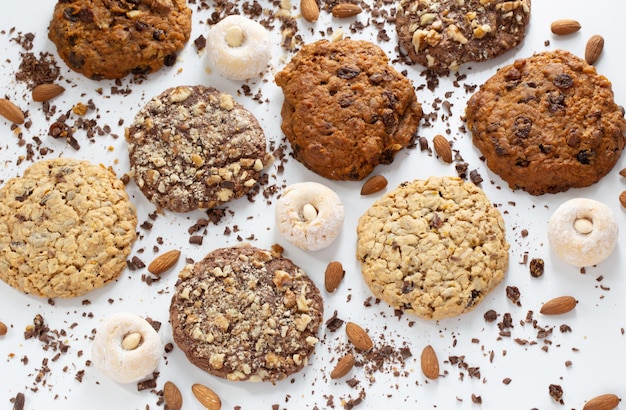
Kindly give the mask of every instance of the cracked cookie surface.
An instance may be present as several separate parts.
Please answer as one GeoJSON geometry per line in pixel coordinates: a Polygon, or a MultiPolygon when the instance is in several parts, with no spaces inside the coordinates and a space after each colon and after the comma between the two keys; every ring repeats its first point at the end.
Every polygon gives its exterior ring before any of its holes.
{"type": "Polygon", "coordinates": [[[453,317],[472,310],[504,277],[508,266],[508,253],[509,245],[506,241],[504,222],[500,212],[494,208],[480,188],[455,177],[431,177],[428,179],[402,183],[399,187],[378,200],[360,217],[357,228],[357,258],[360,262],[364,279],[374,295],[390,304],[393,308],[414,314],[425,319],[439,319],[453,317]]]}

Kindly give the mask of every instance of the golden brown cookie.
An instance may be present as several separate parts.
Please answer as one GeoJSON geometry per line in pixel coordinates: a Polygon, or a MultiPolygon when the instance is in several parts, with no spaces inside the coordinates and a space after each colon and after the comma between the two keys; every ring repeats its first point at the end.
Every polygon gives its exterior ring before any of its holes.
{"type": "Polygon", "coordinates": [[[562,192],[572,188],[584,187],[594,184],[610,171],[619,159],[625,143],[626,122],[623,108],[615,103],[611,83],[583,60],[566,51],[556,50],[537,54],[531,57],[518,60],[513,64],[500,69],[469,99],[466,110],[466,119],[475,144],[485,158],[489,168],[509,184],[511,189],[522,189],[534,195],[562,192]]]}
{"type": "Polygon", "coordinates": [[[304,46],[275,78],[284,93],[281,128],[290,142],[295,158],[311,170],[327,178],[337,180],[362,180],[379,164],[388,164],[392,162],[396,153],[414,140],[418,124],[422,117],[422,110],[410,81],[389,65],[388,57],[378,46],[366,41],[346,39],[334,42],[322,40],[304,46]]]}
{"type": "Polygon", "coordinates": [[[10,179],[0,190],[0,278],[15,288],[24,292],[49,298],[80,296],[117,278],[126,265],[126,260],[136,236],[137,219],[134,206],[130,202],[122,182],[106,169],[88,162],[64,158],[35,162],[21,177],[10,179]]]}
{"type": "Polygon", "coordinates": [[[425,319],[438,319],[456,316],[471,310],[495,287],[501,282],[508,267],[508,253],[509,245],[506,240],[504,221],[499,211],[493,207],[483,191],[475,185],[455,177],[431,177],[426,180],[407,181],[377,201],[360,217],[357,228],[357,258],[360,262],[364,279],[374,295],[390,304],[393,308],[414,314],[425,319]]]}
{"type": "Polygon", "coordinates": [[[60,57],[67,63],[70,68],[92,79],[119,79],[130,73],[137,74],[146,74],[156,71],[164,65],[171,66],[176,62],[176,55],[184,46],[189,38],[191,30],[191,11],[184,0],[117,0],[113,1],[95,0],[58,0],[49,27],[48,37],[56,46],[60,57]]]}
{"type": "Polygon", "coordinates": [[[187,265],[180,274],[170,306],[170,318],[175,342],[193,364],[214,375],[233,381],[266,381],[275,382],[301,370],[307,363],[318,341],[318,329],[323,320],[323,303],[319,290],[306,274],[290,260],[270,252],[247,245],[238,247],[223,248],[212,251],[202,260],[194,265],[187,265]]]}

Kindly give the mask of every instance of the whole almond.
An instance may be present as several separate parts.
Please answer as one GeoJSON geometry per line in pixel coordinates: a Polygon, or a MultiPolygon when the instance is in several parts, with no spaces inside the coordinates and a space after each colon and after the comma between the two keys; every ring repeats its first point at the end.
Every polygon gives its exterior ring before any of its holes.
{"type": "Polygon", "coordinates": [[[345,272],[341,263],[337,261],[333,261],[328,264],[325,273],[325,289],[330,293],[334,292],[338,287],[340,283],[345,275],[345,272]]]}
{"type": "Polygon", "coordinates": [[[361,13],[362,11],[361,7],[355,4],[349,3],[342,3],[334,6],[331,12],[334,17],[339,18],[346,18],[353,17],[361,13]]]}
{"type": "Polygon", "coordinates": [[[623,177],[626,177],[626,168],[624,168],[619,171],[619,175],[623,177]]]}
{"type": "Polygon", "coordinates": [[[171,250],[160,255],[151,262],[148,267],[148,271],[155,275],[159,275],[165,272],[175,265],[178,260],[181,253],[179,250],[171,250]]]}
{"type": "Polygon", "coordinates": [[[16,124],[23,124],[25,120],[24,114],[15,104],[10,101],[6,99],[0,98],[0,115],[7,119],[9,121],[16,124]]]}
{"type": "Polygon", "coordinates": [[[592,35],[588,40],[586,44],[585,53],[585,60],[588,64],[593,65],[599,58],[602,52],[604,45],[604,38],[599,35],[592,35]]]}
{"type": "Polygon", "coordinates": [[[369,351],[373,347],[373,343],[371,339],[367,333],[363,328],[356,324],[352,322],[348,322],[346,325],[346,334],[349,340],[354,346],[357,350],[364,351],[369,351]]]}
{"type": "Polygon", "coordinates": [[[622,206],[626,208],[626,191],[623,191],[619,196],[619,200],[622,206]]]}
{"type": "Polygon", "coordinates": [[[316,0],[301,0],[300,4],[300,8],[301,14],[306,21],[310,22],[314,22],[318,20],[320,11],[316,0]]]}
{"type": "Polygon", "coordinates": [[[331,379],[338,379],[344,377],[353,367],[355,363],[354,356],[350,353],[348,353],[339,360],[330,375],[331,379]]]}
{"type": "Polygon", "coordinates": [[[173,382],[167,381],[164,386],[163,391],[163,398],[167,407],[171,410],[181,410],[183,402],[183,398],[181,393],[177,386],[173,382]]]}
{"type": "Polygon", "coordinates": [[[617,395],[613,394],[603,394],[595,397],[590,400],[584,405],[583,410],[610,410],[614,409],[619,405],[620,399],[617,395]]]}
{"type": "Polygon", "coordinates": [[[374,175],[367,180],[363,185],[360,192],[361,195],[369,195],[378,192],[382,190],[387,187],[388,181],[384,176],[380,175],[374,175]]]}
{"type": "Polygon", "coordinates": [[[0,336],[3,336],[7,334],[8,330],[7,325],[4,323],[0,321],[0,336]]]}
{"type": "Polygon", "coordinates": [[[421,356],[421,368],[424,375],[430,379],[437,379],[439,376],[439,364],[438,359],[436,353],[431,345],[427,345],[422,351],[421,356]]]}
{"type": "Polygon", "coordinates": [[[552,22],[551,26],[551,30],[553,34],[560,35],[566,35],[574,33],[580,30],[581,26],[579,22],[575,20],[569,19],[560,19],[552,22]]]}
{"type": "Polygon", "coordinates": [[[540,310],[540,314],[551,315],[557,315],[566,313],[574,309],[577,303],[577,301],[574,297],[570,296],[561,296],[552,299],[544,303],[540,310]]]}
{"type": "Polygon", "coordinates": [[[196,383],[192,385],[192,391],[194,395],[201,404],[208,410],[221,410],[221,401],[218,395],[211,389],[201,384],[196,383]]]}
{"type": "Polygon", "coordinates": [[[32,99],[36,102],[44,102],[49,100],[63,93],[65,89],[61,86],[53,83],[47,84],[41,84],[35,87],[32,91],[32,99]]]}
{"type": "Polygon", "coordinates": [[[446,163],[452,163],[452,152],[450,144],[448,140],[444,136],[437,134],[433,139],[433,143],[436,154],[446,163]]]}

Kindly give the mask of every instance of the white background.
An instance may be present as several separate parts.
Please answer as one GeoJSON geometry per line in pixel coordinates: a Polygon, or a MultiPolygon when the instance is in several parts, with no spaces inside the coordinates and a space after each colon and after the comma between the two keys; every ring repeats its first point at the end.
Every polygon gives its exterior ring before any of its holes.
{"type": "MultiPolygon", "coordinates": [[[[505,280],[472,312],[449,320],[425,321],[406,315],[398,319],[384,303],[365,308],[364,304],[370,294],[361,277],[355,254],[357,218],[383,193],[361,198],[359,182],[334,182],[317,176],[290,158],[283,174],[277,174],[278,161],[270,171],[270,182],[280,185],[303,181],[318,181],[336,190],[346,205],[347,214],[342,233],[333,246],[319,252],[303,252],[281,239],[273,223],[273,205],[259,196],[254,204],[244,198],[228,206],[233,212],[217,226],[210,225],[202,246],[189,244],[187,230],[203,213],[159,215],[152,230],[138,229],[140,236],[131,253],[148,263],[155,257],[153,247],[160,236],[165,241],[159,250],[181,249],[182,257],[175,268],[151,287],[140,280],[145,270],[123,272],[118,281],[79,299],[57,300],[53,306],[47,300],[23,294],[0,282],[0,318],[10,329],[0,340],[0,408],[11,408],[9,400],[21,391],[26,395],[26,408],[101,409],[156,409],[157,396],[149,391],[138,392],[135,385],[118,385],[85,363],[90,357],[90,336],[102,318],[119,311],[130,311],[163,322],[159,333],[165,342],[172,342],[168,311],[173,286],[186,257],[197,261],[214,248],[236,244],[253,234],[252,244],[265,249],[278,242],[285,248],[285,255],[305,269],[319,286],[325,298],[326,320],[336,309],[340,318],[358,323],[368,329],[377,346],[409,347],[413,354],[399,370],[404,373],[396,378],[390,370],[399,365],[387,362],[378,373],[356,367],[345,380],[331,381],[328,376],[335,362],[348,348],[343,328],[333,334],[324,327],[320,332],[321,341],[308,367],[287,380],[276,384],[229,383],[193,367],[178,349],[164,356],[159,367],[158,390],[169,379],[182,389],[186,409],[201,408],[189,389],[196,381],[211,387],[221,396],[224,409],[271,409],[274,403],[288,409],[326,408],[329,395],[335,408],[365,389],[367,397],[358,408],[482,409],[581,408],[587,399],[606,392],[624,396],[623,370],[625,366],[626,291],[622,240],[610,258],[596,267],[586,268],[586,274],[557,260],[548,247],[545,226],[555,208],[570,198],[585,197],[601,200],[612,208],[622,229],[625,215],[617,199],[626,182],[618,173],[626,164],[623,157],[610,174],[592,187],[536,197],[510,189],[482,163],[469,135],[458,130],[469,94],[443,78],[434,94],[423,86],[422,68],[394,62],[395,69],[407,71],[426,113],[432,113],[434,100],[451,90],[452,117],[442,119],[443,109],[430,127],[420,126],[419,134],[429,139],[440,133],[454,141],[454,148],[484,179],[482,189],[503,214],[511,247],[509,269],[505,280]],[[24,340],[23,331],[39,312],[51,329],[66,329],[69,349],[57,362],[49,361],[44,383],[34,381],[43,361],[56,353],[43,350],[39,340],[24,340]],[[580,301],[574,311],[557,318],[538,315],[542,303],[559,295],[572,295],[580,301]],[[419,354],[425,345],[432,344],[439,357],[443,377],[428,383],[420,371],[419,354]],[[334,295],[323,291],[323,271],[330,260],[342,261],[347,276],[334,295]],[[512,337],[499,340],[497,324],[482,319],[488,309],[513,315],[512,337]],[[541,279],[532,278],[523,257],[545,259],[546,271],[541,279]],[[520,325],[529,310],[534,311],[539,326],[554,329],[544,342],[530,324],[520,325]],[[481,370],[479,379],[447,361],[450,356],[464,356],[464,362],[481,370]],[[506,299],[505,286],[517,286],[521,292],[521,307],[506,299]],[[562,386],[564,405],[556,403],[547,392],[550,383],[562,386]],[[344,381],[352,376],[361,381],[355,389],[344,381]],[[223,229],[237,226],[241,230],[226,237],[223,229]],[[86,370],[82,383],[73,378],[78,370],[86,370]],[[513,338],[527,339],[538,344],[520,345],[513,338]],[[482,397],[482,405],[472,404],[472,394],[482,397]],[[573,331],[562,334],[559,325],[568,324],[573,331]]],[[[291,56],[279,46],[282,41],[278,22],[270,33],[275,52],[265,77],[248,82],[253,93],[262,90],[262,105],[241,93],[241,82],[232,82],[206,70],[205,54],[197,52],[192,40],[207,32],[208,11],[194,11],[192,37],[175,66],[151,75],[140,85],[124,79],[120,87],[133,90],[129,96],[111,95],[112,81],[91,81],[69,70],[57,57],[67,92],[53,101],[63,113],[75,104],[92,99],[99,110],[86,115],[121,137],[101,136],[88,143],[82,132],[75,134],[83,149],[78,151],[46,135],[50,123],[43,118],[40,105],[32,102],[25,84],[14,81],[22,50],[12,39],[19,32],[36,34],[33,52],[57,52],[47,37],[47,25],[54,6],[52,1],[23,0],[4,7],[0,19],[0,95],[9,97],[28,113],[34,125],[23,133],[26,143],[38,135],[53,152],[46,157],[61,156],[85,159],[111,167],[121,176],[129,168],[121,118],[127,126],[145,101],[171,85],[206,84],[230,93],[257,116],[269,140],[279,144],[283,137],[279,127],[282,96],[272,79],[291,56]]],[[[582,56],[587,38],[600,33],[606,40],[604,52],[597,64],[598,71],[612,80],[617,104],[626,104],[626,81],[623,74],[623,17],[626,13],[626,3],[619,1],[550,0],[534,2],[526,39],[521,46],[494,61],[462,68],[467,84],[480,85],[500,66],[545,50],[562,48],[582,56]],[[560,39],[550,33],[550,22],[558,18],[576,18],[583,26],[577,34],[560,39]]],[[[457,175],[454,167],[425,152],[414,149],[400,152],[392,165],[378,167],[374,172],[387,176],[390,190],[403,181],[433,175],[457,175]]],[[[16,158],[26,153],[7,122],[0,119],[0,180],[21,174],[28,161],[17,166],[16,158]]],[[[337,21],[324,11],[315,25],[296,19],[306,42],[318,39],[328,26],[348,32],[350,21],[337,21]]],[[[127,187],[142,223],[154,209],[132,183],[127,187]]],[[[388,26],[391,41],[382,44],[392,60],[396,58],[395,27],[388,26]]],[[[369,27],[351,37],[376,41],[376,29],[369,27]]],[[[270,13],[278,12],[276,4],[262,3],[270,13]]],[[[356,18],[367,23],[368,12],[356,18]]]]}

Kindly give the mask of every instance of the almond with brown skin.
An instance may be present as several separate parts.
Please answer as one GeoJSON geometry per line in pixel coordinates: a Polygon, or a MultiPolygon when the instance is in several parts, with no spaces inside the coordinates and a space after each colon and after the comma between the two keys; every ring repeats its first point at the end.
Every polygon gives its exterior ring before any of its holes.
{"type": "Polygon", "coordinates": [[[333,370],[330,375],[331,379],[338,379],[344,377],[353,367],[355,363],[355,357],[350,353],[348,353],[337,362],[337,364],[333,370]]]}
{"type": "Polygon", "coordinates": [[[32,91],[32,97],[33,101],[38,102],[44,102],[49,100],[63,93],[65,89],[61,86],[57,84],[51,83],[46,84],[41,84],[35,87],[32,91]]]}
{"type": "Polygon", "coordinates": [[[192,391],[197,400],[208,410],[221,410],[221,400],[217,394],[211,389],[201,384],[192,384],[192,391]]]}
{"type": "Polygon", "coordinates": [[[367,180],[363,185],[360,192],[361,195],[369,195],[378,192],[382,190],[387,187],[388,181],[384,176],[380,175],[374,175],[367,180]]]}
{"type": "Polygon", "coordinates": [[[621,204],[625,209],[626,207],[626,191],[623,191],[619,196],[619,200],[621,204]]]}
{"type": "Polygon", "coordinates": [[[349,3],[341,3],[343,4],[338,4],[333,7],[331,12],[334,17],[339,18],[346,18],[353,17],[361,13],[362,11],[361,7],[355,4],[349,3]]]}
{"type": "Polygon", "coordinates": [[[604,45],[604,38],[599,35],[592,35],[588,40],[586,44],[585,53],[585,60],[588,64],[592,65],[596,63],[600,56],[602,52],[604,45]]]}
{"type": "Polygon", "coordinates": [[[603,394],[595,397],[590,400],[584,405],[583,410],[610,410],[614,409],[619,405],[620,399],[617,395],[613,394],[603,394]]]}
{"type": "Polygon", "coordinates": [[[338,287],[340,283],[345,275],[345,272],[341,263],[337,261],[333,261],[328,264],[325,273],[325,289],[330,293],[334,292],[338,287]]]}
{"type": "Polygon", "coordinates": [[[155,259],[149,264],[148,269],[149,272],[155,275],[159,275],[165,272],[175,265],[178,260],[181,253],[179,250],[172,250],[162,254],[155,259]]]}
{"type": "Polygon", "coordinates": [[[441,135],[436,135],[433,139],[433,143],[435,152],[444,162],[448,163],[452,163],[452,151],[451,146],[449,142],[446,138],[441,135]]]}
{"type": "Polygon", "coordinates": [[[8,330],[7,325],[4,323],[0,321],[0,336],[3,336],[7,334],[8,330]]]}
{"type": "Polygon", "coordinates": [[[164,386],[163,391],[163,399],[168,408],[172,410],[181,410],[183,402],[183,398],[181,393],[177,386],[173,382],[167,381],[164,386]]]}
{"type": "Polygon", "coordinates": [[[540,313],[546,315],[557,315],[566,313],[574,309],[577,303],[577,301],[574,297],[570,296],[561,296],[552,299],[546,302],[540,309],[540,313]]]}
{"type": "Polygon", "coordinates": [[[352,322],[348,322],[346,325],[346,334],[349,340],[354,346],[357,350],[362,351],[369,351],[373,347],[373,343],[371,339],[367,333],[363,328],[356,324],[352,322]]]}
{"type": "Polygon", "coordinates": [[[319,8],[316,0],[301,0],[300,5],[300,11],[303,18],[309,22],[314,22],[318,20],[319,16],[319,8]]]}
{"type": "Polygon", "coordinates": [[[431,345],[427,345],[423,350],[421,354],[421,368],[424,375],[428,378],[433,380],[438,378],[439,374],[439,364],[438,359],[436,353],[431,345]]]}
{"type": "Polygon", "coordinates": [[[12,102],[4,98],[0,98],[0,115],[7,119],[9,121],[16,124],[23,124],[25,120],[23,112],[12,102]]]}
{"type": "Polygon", "coordinates": [[[560,19],[552,22],[551,26],[551,30],[553,34],[560,35],[565,35],[572,34],[580,30],[581,26],[579,22],[575,20],[569,19],[560,19]]]}

